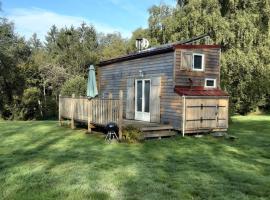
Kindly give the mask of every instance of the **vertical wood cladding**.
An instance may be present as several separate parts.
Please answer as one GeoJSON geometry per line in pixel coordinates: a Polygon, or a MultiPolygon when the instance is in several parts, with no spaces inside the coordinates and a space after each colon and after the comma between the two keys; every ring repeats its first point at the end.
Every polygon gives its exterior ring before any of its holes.
{"type": "Polygon", "coordinates": [[[150,79],[156,77],[161,77],[160,100],[160,119],[161,123],[165,123],[172,124],[175,129],[179,129],[181,125],[181,108],[182,110],[181,101],[181,97],[174,92],[174,81],[173,77],[174,67],[174,52],[168,52],[170,53],[165,53],[131,60],[114,63],[98,68],[99,89],[99,93],[101,97],[106,96],[112,91],[114,97],[118,97],[119,90],[123,90],[124,99],[124,117],[126,117],[126,110],[127,88],[126,86],[129,79],[139,79],[143,78],[139,76],[139,71],[142,70],[145,79],[150,79]]]}
{"type": "Polygon", "coordinates": [[[156,77],[161,77],[160,100],[160,123],[167,123],[173,125],[175,129],[181,129],[182,121],[181,123],[182,115],[182,97],[174,92],[174,85],[186,86],[190,85],[189,77],[192,81],[194,86],[204,86],[205,78],[217,78],[217,87],[220,88],[220,48],[195,48],[184,49],[178,48],[173,52],[169,52],[150,56],[112,63],[98,68],[99,91],[100,97],[104,96],[105,98],[111,91],[114,97],[118,98],[119,90],[123,90],[123,97],[124,119],[126,116],[126,110],[127,88],[128,80],[142,79],[138,71],[142,70],[145,79],[152,79],[156,77]],[[204,54],[205,65],[204,66],[204,71],[193,71],[189,69],[185,69],[181,68],[181,52],[200,53],[204,54]]]}
{"type": "Polygon", "coordinates": [[[185,86],[189,86],[190,84],[189,78],[190,79],[191,79],[193,83],[194,86],[204,86],[205,77],[206,78],[216,78],[217,82],[217,87],[220,88],[220,49],[218,48],[213,48],[191,49],[185,49],[177,48],[175,51],[175,70],[174,68],[175,85],[185,86]],[[181,63],[183,58],[182,55],[185,53],[189,53],[187,52],[195,53],[199,53],[204,54],[204,71],[192,71],[192,69],[183,69],[183,67],[181,67],[181,63]]]}

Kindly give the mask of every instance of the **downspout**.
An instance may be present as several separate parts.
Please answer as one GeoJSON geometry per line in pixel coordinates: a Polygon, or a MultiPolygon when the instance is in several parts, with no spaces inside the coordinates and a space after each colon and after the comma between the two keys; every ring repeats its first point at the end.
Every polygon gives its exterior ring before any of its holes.
{"type": "Polygon", "coordinates": [[[182,118],[182,135],[184,138],[185,134],[185,128],[186,114],[186,97],[184,94],[182,97],[183,101],[183,105],[182,118]]]}

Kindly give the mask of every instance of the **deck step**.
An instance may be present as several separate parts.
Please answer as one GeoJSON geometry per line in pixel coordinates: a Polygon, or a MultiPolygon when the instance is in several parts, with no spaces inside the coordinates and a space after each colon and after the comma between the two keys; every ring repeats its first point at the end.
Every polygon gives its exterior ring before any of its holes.
{"type": "Polygon", "coordinates": [[[152,126],[144,127],[140,128],[140,130],[144,132],[147,131],[155,131],[168,130],[172,130],[173,128],[173,126],[167,125],[163,125],[161,126],[156,126],[150,127],[152,126]]]}
{"type": "Polygon", "coordinates": [[[175,131],[170,131],[167,130],[163,131],[153,131],[153,132],[151,131],[142,133],[144,134],[144,138],[154,138],[163,137],[174,136],[178,133],[175,131]]]}

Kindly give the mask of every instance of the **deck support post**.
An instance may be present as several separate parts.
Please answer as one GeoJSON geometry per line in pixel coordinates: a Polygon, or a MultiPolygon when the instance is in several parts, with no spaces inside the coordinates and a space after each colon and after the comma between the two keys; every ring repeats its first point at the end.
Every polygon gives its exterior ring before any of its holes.
{"type": "Polygon", "coordinates": [[[185,128],[186,114],[186,98],[184,95],[182,98],[183,107],[182,112],[182,135],[184,138],[185,134],[185,128]]]}
{"type": "Polygon", "coordinates": [[[75,129],[75,123],[74,119],[75,113],[75,94],[72,94],[72,98],[71,109],[72,113],[71,111],[71,128],[74,129],[75,129]]]}
{"type": "Polygon", "coordinates": [[[119,92],[119,105],[120,103],[119,108],[119,119],[118,123],[119,129],[119,137],[120,141],[122,138],[122,134],[123,118],[123,92],[121,89],[119,92]]]}
{"type": "Polygon", "coordinates": [[[88,99],[88,133],[91,133],[92,132],[91,128],[92,116],[92,100],[90,99],[88,99]]]}
{"type": "Polygon", "coordinates": [[[59,96],[58,102],[59,101],[58,107],[59,106],[58,108],[59,114],[58,118],[59,116],[59,125],[62,126],[62,120],[61,113],[62,115],[61,111],[62,113],[61,106],[62,108],[61,104],[62,106],[61,102],[62,104],[61,99],[61,93],[59,96]]]}

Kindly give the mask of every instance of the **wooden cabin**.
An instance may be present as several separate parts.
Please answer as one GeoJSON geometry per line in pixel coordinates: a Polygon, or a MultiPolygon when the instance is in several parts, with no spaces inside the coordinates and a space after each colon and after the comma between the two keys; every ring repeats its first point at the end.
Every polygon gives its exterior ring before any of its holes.
{"type": "Polygon", "coordinates": [[[103,61],[98,64],[97,71],[98,88],[99,96],[91,100],[86,97],[59,97],[59,120],[61,125],[62,119],[71,119],[71,128],[74,128],[77,122],[88,124],[88,131],[91,132],[91,128],[98,126],[105,126],[110,122],[114,122],[118,124],[119,128],[119,137],[122,137],[122,127],[132,125],[144,132],[144,137],[158,137],[175,135],[177,131],[181,131],[182,135],[193,133],[217,131],[226,131],[228,127],[228,107],[229,97],[227,93],[221,90],[220,85],[220,60],[221,50],[219,45],[197,44],[192,44],[203,37],[200,37],[186,41],[174,43],[148,49],[128,55],[103,61]]]}
{"type": "Polygon", "coordinates": [[[221,49],[219,45],[198,45],[190,44],[190,41],[169,44],[154,48],[147,49],[133,54],[107,60],[100,62],[97,67],[98,73],[98,87],[100,98],[107,98],[111,92],[114,97],[118,95],[120,90],[123,91],[123,118],[131,122],[145,122],[162,124],[171,126],[174,130],[178,130],[185,134],[197,132],[220,131],[226,131],[228,127],[228,103],[229,97],[227,93],[221,90],[220,85],[220,63],[221,49]]]}

